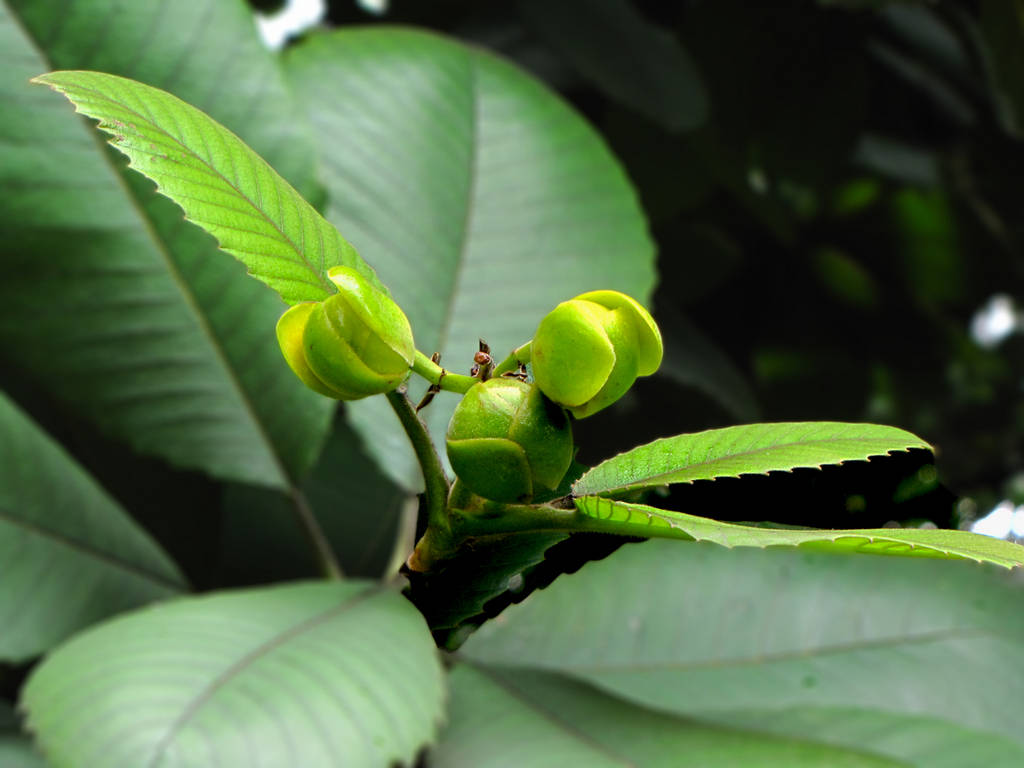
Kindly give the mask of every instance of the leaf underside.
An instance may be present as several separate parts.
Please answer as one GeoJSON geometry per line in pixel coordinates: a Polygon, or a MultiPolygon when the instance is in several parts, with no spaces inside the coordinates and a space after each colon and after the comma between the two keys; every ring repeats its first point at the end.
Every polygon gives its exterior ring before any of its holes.
{"type": "Polygon", "coordinates": [[[711,542],[726,547],[794,547],[839,553],[856,553],[949,559],[962,559],[991,563],[1008,569],[1024,565],[1024,546],[1007,541],[965,531],[934,529],[903,529],[895,528],[832,530],[804,529],[778,529],[740,525],[639,504],[592,496],[575,499],[577,510],[593,520],[607,522],[610,533],[617,530],[630,535],[652,537],[711,542]]]}
{"type": "Polygon", "coordinates": [[[122,617],[82,633],[49,656],[34,672],[24,688],[21,704],[40,747],[56,766],[103,766],[109,768],[179,768],[198,765],[238,766],[259,764],[330,768],[339,765],[385,765],[410,762],[417,750],[433,736],[441,716],[444,695],[441,663],[421,617],[401,595],[373,583],[320,581],[187,598],[122,617]]]}
{"type": "Polygon", "coordinates": [[[511,765],[534,766],[585,766],[599,768],[643,768],[659,766],[715,768],[754,766],[761,768],[880,768],[907,765],[870,752],[868,745],[862,749],[816,743],[804,734],[781,736],[726,724],[708,724],[674,715],[656,712],[610,695],[578,681],[535,670],[503,669],[462,663],[453,668],[450,678],[452,695],[450,724],[431,753],[433,764],[447,768],[503,768],[511,765]]]}
{"type": "Polygon", "coordinates": [[[833,557],[813,552],[741,550],[728,551],[709,545],[652,541],[623,547],[613,555],[559,580],[480,628],[459,652],[475,664],[527,672],[542,670],[576,678],[635,705],[734,728],[749,729],[864,750],[924,768],[974,765],[1019,766],[1024,744],[1016,705],[1024,698],[1024,676],[1007,673],[1006,663],[1024,653],[1024,616],[1019,609],[1022,593],[1016,574],[937,560],[913,561],[896,558],[833,557]],[[950,707],[954,701],[971,702],[969,707],[950,707]]]}
{"type": "Polygon", "coordinates": [[[815,468],[913,449],[931,449],[928,444],[911,433],[890,426],[833,422],[786,422],[743,425],[660,439],[609,459],[587,472],[573,487],[574,496],[605,495],[670,484],[805,468],[815,468]]]}

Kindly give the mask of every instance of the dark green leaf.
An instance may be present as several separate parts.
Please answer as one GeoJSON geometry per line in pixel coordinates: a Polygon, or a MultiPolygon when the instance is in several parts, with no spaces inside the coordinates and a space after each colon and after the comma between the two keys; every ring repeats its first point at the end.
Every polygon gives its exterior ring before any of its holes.
{"type": "Polygon", "coordinates": [[[153,192],[152,184],[124,168],[121,157],[105,149],[96,131],[82,123],[64,101],[27,81],[47,69],[94,67],[168,86],[243,134],[301,189],[314,194],[312,155],[271,55],[259,44],[250,14],[241,2],[146,0],[126,4],[110,0],[16,0],[0,7],[0,92],[11,107],[0,127],[0,185],[9,192],[0,198],[5,278],[0,284],[0,350],[27,378],[135,449],[222,477],[284,488],[312,464],[329,423],[331,404],[305,389],[282,363],[272,328],[285,306],[272,291],[245,276],[245,270],[196,227],[183,222],[180,208],[153,192]]]}
{"type": "Polygon", "coordinates": [[[76,631],[110,615],[174,594],[186,588],[182,575],[164,552],[74,460],[0,393],[0,564],[0,660],[21,661],[36,656],[76,631]]]}
{"type": "Polygon", "coordinates": [[[440,661],[420,614],[395,591],[359,582],[318,582],[183,599],[114,620],[78,636],[52,654],[31,676],[21,696],[29,727],[54,766],[123,768],[265,764],[325,768],[341,765],[378,766],[411,761],[416,751],[432,738],[441,716],[444,693],[440,661]]]}
{"type": "MultiPolygon", "coordinates": [[[[349,577],[381,577],[389,565],[397,567],[394,561],[397,537],[409,510],[415,519],[416,500],[390,482],[366,454],[358,437],[339,415],[319,460],[301,486],[301,491],[334,550],[342,570],[349,577]]],[[[222,544],[225,555],[226,576],[233,583],[255,583],[314,576],[320,572],[307,536],[295,514],[294,499],[273,490],[249,486],[232,485],[225,490],[222,544]]],[[[411,547],[412,530],[403,537],[411,547]]]]}

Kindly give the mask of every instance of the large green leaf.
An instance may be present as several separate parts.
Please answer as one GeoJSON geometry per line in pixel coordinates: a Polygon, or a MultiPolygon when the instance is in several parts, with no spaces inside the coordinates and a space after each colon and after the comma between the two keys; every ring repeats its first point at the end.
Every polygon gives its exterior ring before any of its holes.
{"type": "Polygon", "coordinates": [[[787,738],[768,736],[728,726],[709,725],[641,708],[575,681],[536,671],[490,669],[462,664],[455,667],[450,677],[452,696],[449,724],[430,754],[431,765],[441,768],[499,768],[516,764],[533,768],[571,766],[638,768],[720,768],[752,765],[761,768],[816,768],[821,767],[872,768],[907,765],[860,750],[814,744],[812,734],[795,734],[787,738]]]}
{"type": "Polygon", "coordinates": [[[186,584],[175,566],[152,539],[132,522],[118,504],[67,454],[0,393],[0,628],[0,660],[21,661],[36,656],[76,631],[110,615],[183,591],[186,584]]]}
{"type": "Polygon", "coordinates": [[[577,510],[597,524],[589,529],[629,535],[711,542],[728,547],[795,547],[841,553],[864,553],[949,559],[962,559],[991,563],[1008,568],[1024,566],[1024,545],[960,530],[882,528],[878,529],[819,530],[815,529],[782,529],[729,523],[645,505],[592,496],[575,499],[577,510]]]}
{"type": "Polygon", "coordinates": [[[1024,652],[1024,613],[1020,612],[1021,584],[1002,571],[961,563],[861,557],[841,558],[806,552],[725,550],[716,547],[656,542],[624,546],[617,553],[557,582],[480,628],[461,651],[480,663],[558,671],[644,706],[683,715],[729,721],[729,712],[744,712],[742,723],[776,720],[764,729],[788,732],[780,723],[794,709],[803,721],[816,724],[808,736],[819,742],[874,748],[897,757],[901,740],[881,728],[885,720],[896,730],[910,717],[947,725],[951,731],[996,735],[1000,742],[1024,745],[1015,707],[1024,697],[1024,676],[1006,673],[1006,663],[1024,652]],[[865,712],[864,736],[876,729],[878,740],[865,744],[850,723],[865,712]]]}
{"type": "Polygon", "coordinates": [[[928,444],[907,431],[881,425],[828,422],[794,422],[744,425],[660,439],[611,458],[588,471],[573,487],[574,495],[608,494],[669,484],[804,468],[819,468],[823,465],[870,458],[913,448],[928,449],[928,444]]]}
{"type": "Polygon", "coordinates": [[[298,766],[381,766],[411,761],[416,751],[432,738],[441,716],[444,695],[442,673],[436,650],[420,614],[394,590],[361,582],[319,582],[183,599],[111,621],[80,635],[50,655],[28,680],[22,698],[29,728],[54,766],[139,767],[279,765],[298,766]]]}
{"type": "MultiPolygon", "coordinates": [[[[345,30],[313,35],[286,53],[286,69],[319,139],[329,202],[325,213],[374,267],[409,316],[420,350],[443,353],[443,363],[453,371],[467,373],[480,337],[501,357],[531,338],[542,316],[559,302],[588,289],[613,288],[647,301],[654,283],[653,250],[642,213],[627,178],[598,135],[558,97],[522,71],[484,51],[420,31],[378,28],[345,30]]],[[[354,403],[353,419],[384,468],[400,483],[415,488],[419,482],[412,452],[382,398],[354,403]]],[[[457,398],[445,392],[424,413],[438,445],[457,398]]]]}
{"type": "Polygon", "coordinates": [[[29,78],[54,68],[97,68],[166,86],[241,133],[300,188],[314,195],[313,157],[272,55],[261,46],[242,0],[141,0],[127,4],[113,0],[6,0],[0,4],[0,95],[8,106],[0,128],[0,214],[5,233],[0,245],[5,277],[0,283],[0,353],[25,377],[138,450],[222,477],[284,488],[312,464],[329,423],[331,404],[304,388],[281,362],[273,327],[285,304],[269,289],[246,276],[244,267],[218,250],[214,240],[183,220],[180,210],[105,147],[94,129],[75,117],[65,100],[29,83],[29,78]]]}

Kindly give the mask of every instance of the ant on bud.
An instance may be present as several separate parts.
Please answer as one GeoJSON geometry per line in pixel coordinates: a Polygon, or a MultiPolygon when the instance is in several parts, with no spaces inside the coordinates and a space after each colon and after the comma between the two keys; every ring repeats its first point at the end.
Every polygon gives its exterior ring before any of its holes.
{"type": "Polygon", "coordinates": [[[481,338],[479,341],[479,350],[474,355],[474,366],[471,368],[470,375],[483,381],[489,380],[493,364],[493,359],[491,356],[489,347],[481,338]]]}

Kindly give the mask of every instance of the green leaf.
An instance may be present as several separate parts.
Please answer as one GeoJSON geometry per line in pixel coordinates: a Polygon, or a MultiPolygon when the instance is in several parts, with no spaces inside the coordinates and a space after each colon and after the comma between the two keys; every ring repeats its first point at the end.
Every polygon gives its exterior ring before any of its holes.
{"type": "MultiPolygon", "coordinates": [[[[798,547],[838,553],[860,553],[950,559],[964,559],[991,563],[1007,568],[1024,566],[1024,545],[960,530],[883,528],[841,530],[785,529],[733,524],[640,504],[628,503],[595,496],[575,499],[576,507],[581,513],[602,523],[610,533],[710,542],[727,547],[798,547]]],[[[595,526],[590,530],[600,530],[603,526],[595,526]]]]}
{"type": "Polygon", "coordinates": [[[936,727],[915,729],[942,744],[939,725],[1024,746],[1015,705],[1024,698],[1024,677],[1006,674],[1006,662],[1024,652],[1024,619],[1020,581],[998,570],[959,563],[878,558],[840,558],[805,552],[735,550],[655,541],[629,546],[507,609],[500,620],[487,623],[467,642],[460,653],[479,663],[564,673],[635,703],[668,713],[729,722],[731,712],[745,713],[739,723],[779,722],[796,709],[802,721],[817,723],[806,735],[814,741],[864,747],[897,757],[917,738],[908,730],[905,741],[895,732],[911,717],[935,723],[936,727]],[[838,715],[842,712],[868,715],[862,732],[838,715]],[[875,729],[875,740],[861,741],[875,729]]]}
{"type": "Polygon", "coordinates": [[[245,264],[251,274],[278,292],[288,304],[323,299],[335,292],[326,275],[327,269],[338,264],[355,268],[376,283],[373,273],[335,229],[268,164],[235,135],[202,112],[165,91],[128,79],[100,72],[66,71],[41,75],[32,79],[65,95],[81,113],[98,120],[100,129],[113,137],[110,143],[130,159],[130,167],[156,182],[158,191],[182,206],[188,218],[218,239],[221,248],[245,264]]]}
{"type": "Polygon", "coordinates": [[[923,768],[962,768],[971,764],[993,768],[1014,768],[1024,763],[1024,745],[988,731],[968,728],[947,719],[907,716],[853,709],[788,708],[780,712],[719,712],[701,715],[701,721],[729,727],[799,739],[810,737],[819,742],[860,749],[894,758],[902,765],[923,768]]]}
{"type": "Polygon", "coordinates": [[[432,738],[441,715],[444,693],[440,661],[421,616],[397,593],[380,586],[356,582],[321,582],[299,584],[182,599],[114,620],[78,636],[49,656],[28,680],[21,701],[40,747],[57,767],[82,765],[127,768],[209,765],[238,766],[260,763],[312,768],[342,765],[373,766],[411,762],[416,751],[432,738]]]}
{"type": "MultiPolygon", "coordinates": [[[[329,201],[325,214],[376,269],[410,319],[419,349],[442,354],[442,363],[451,371],[467,373],[481,337],[499,358],[531,338],[541,318],[558,303],[588,289],[618,289],[646,303],[654,285],[654,253],[643,215],[627,178],[597,133],[556,95],[519,69],[485,51],[418,30],[345,29],[311,36],[285,53],[286,69],[318,137],[329,201]]],[[[419,487],[418,471],[410,447],[382,398],[354,402],[351,418],[386,471],[405,487],[419,487]]],[[[443,392],[423,413],[439,446],[458,397],[443,392]]]]}
{"type": "Polygon", "coordinates": [[[15,106],[0,124],[0,186],[11,192],[0,197],[0,256],[6,267],[0,286],[0,352],[19,375],[139,451],[224,478],[286,488],[312,466],[329,423],[332,404],[304,388],[282,362],[273,327],[285,306],[272,290],[247,277],[243,266],[218,250],[214,240],[182,219],[181,209],[153,191],[152,184],[124,166],[122,157],[104,147],[96,131],[75,117],[63,99],[29,84],[29,78],[49,69],[90,66],[168,86],[243,134],[300,188],[314,195],[312,154],[273,57],[258,41],[251,14],[239,0],[198,0],[188,3],[148,0],[126,4],[113,0],[11,0],[0,6],[0,99],[15,106]],[[189,30],[189,34],[166,34],[167,29],[189,30]]]}
{"type": "Polygon", "coordinates": [[[452,697],[449,724],[431,753],[432,764],[449,768],[500,768],[511,765],[536,766],[582,766],[636,768],[664,768],[756,766],[763,768],[816,768],[820,766],[859,768],[906,765],[861,751],[814,744],[813,733],[780,738],[723,725],[710,725],[640,708],[583,684],[551,674],[521,670],[510,671],[460,664],[450,674],[452,697]]]}
{"type": "Polygon", "coordinates": [[[536,29],[554,51],[610,97],[628,106],[672,131],[691,130],[706,122],[708,110],[707,94],[692,58],[671,32],[647,21],[638,9],[625,0],[564,0],[558,3],[547,3],[540,0],[521,0],[519,5],[532,27],[536,29]]]}
{"type": "Polygon", "coordinates": [[[0,561],[3,565],[0,589],[0,660],[20,662],[40,654],[76,631],[110,615],[177,593],[185,588],[184,579],[167,555],[73,459],[0,393],[0,561]]]}
{"type": "Polygon", "coordinates": [[[792,422],[743,425],[660,439],[611,458],[588,471],[573,487],[573,495],[609,494],[670,484],[791,470],[797,468],[819,468],[824,465],[867,459],[913,448],[930,449],[929,445],[909,432],[882,425],[829,422],[792,422]]]}
{"type": "Polygon", "coordinates": [[[46,768],[46,764],[43,759],[33,748],[28,738],[21,733],[18,724],[18,720],[12,708],[5,701],[0,701],[0,764],[5,768],[46,768]]]}

